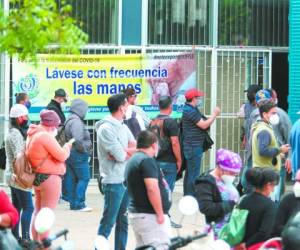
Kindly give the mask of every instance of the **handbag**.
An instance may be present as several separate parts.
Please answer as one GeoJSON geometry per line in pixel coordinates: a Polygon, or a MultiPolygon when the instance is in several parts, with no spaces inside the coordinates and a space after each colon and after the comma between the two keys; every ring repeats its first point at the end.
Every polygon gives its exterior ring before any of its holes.
{"type": "Polygon", "coordinates": [[[246,229],[246,224],[249,211],[245,209],[241,209],[237,206],[236,205],[232,211],[232,212],[228,223],[225,224],[220,231],[218,235],[218,237],[226,242],[232,247],[239,244],[243,241],[245,235],[246,229]]]}
{"type": "Polygon", "coordinates": [[[214,142],[211,138],[207,131],[204,131],[204,134],[205,138],[204,136],[203,147],[203,152],[205,152],[210,149],[211,149],[214,144],[214,142]]]}
{"type": "Polygon", "coordinates": [[[11,232],[11,230],[9,229],[0,229],[0,249],[3,250],[20,250],[22,249],[18,243],[18,242],[11,232]]]}

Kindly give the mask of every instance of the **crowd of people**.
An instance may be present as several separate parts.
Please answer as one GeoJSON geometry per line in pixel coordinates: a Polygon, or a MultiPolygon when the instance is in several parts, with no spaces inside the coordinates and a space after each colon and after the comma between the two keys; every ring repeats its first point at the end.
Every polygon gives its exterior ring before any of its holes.
{"type": "MultiPolygon", "coordinates": [[[[173,221],[169,213],[176,180],[185,171],[183,182],[183,195],[192,195],[198,202],[200,212],[205,215],[207,226],[205,230],[212,231],[216,238],[224,226],[230,222],[231,213],[236,206],[249,212],[245,225],[245,234],[242,241],[233,247],[237,250],[258,249],[267,240],[276,236],[284,236],[282,250],[297,250],[297,237],[292,237],[294,227],[298,226],[296,213],[300,211],[300,170],[298,173],[299,121],[293,127],[286,112],[277,106],[277,96],[275,90],[263,89],[257,85],[252,85],[246,90],[248,101],[240,108],[239,117],[244,119],[242,142],[245,148],[246,156],[245,164],[238,153],[222,148],[216,151],[216,165],[206,172],[202,171],[201,164],[209,129],[221,112],[220,107],[215,107],[209,117],[204,116],[199,109],[203,103],[204,93],[196,89],[187,90],[180,122],[172,117],[173,103],[171,96],[160,96],[158,102],[159,114],[151,120],[137,104],[137,95],[134,89],[128,88],[122,92],[109,97],[107,103],[110,114],[95,124],[101,186],[104,197],[104,205],[97,235],[107,240],[115,226],[115,250],[126,250],[129,223],[135,234],[136,246],[152,245],[158,249],[168,249],[172,235],[171,227],[178,228],[182,226],[173,221]],[[293,192],[284,196],[286,173],[291,171],[294,183],[293,192]],[[236,183],[239,179],[241,188],[237,190],[236,183]]],[[[68,102],[68,96],[65,90],[59,88],[45,110],[41,111],[39,124],[34,124],[29,121],[30,100],[26,93],[16,94],[16,103],[10,110],[10,127],[5,142],[7,161],[5,174],[6,180],[11,192],[12,206],[3,190],[0,192],[1,204],[0,226],[11,227],[14,236],[24,248],[31,239],[40,240],[48,236],[47,232],[41,236],[30,225],[35,221],[36,214],[44,207],[55,209],[60,199],[66,201],[74,212],[89,212],[93,209],[87,206],[86,193],[90,178],[89,160],[92,152],[92,144],[91,137],[85,122],[85,117],[88,111],[88,104],[80,99],[75,99],[70,103],[69,116],[65,117],[63,106],[68,102]],[[33,189],[35,202],[32,201],[32,190],[18,185],[13,167],[15,159],[20,152],[24,152],[35,173],[33,189]]]]}

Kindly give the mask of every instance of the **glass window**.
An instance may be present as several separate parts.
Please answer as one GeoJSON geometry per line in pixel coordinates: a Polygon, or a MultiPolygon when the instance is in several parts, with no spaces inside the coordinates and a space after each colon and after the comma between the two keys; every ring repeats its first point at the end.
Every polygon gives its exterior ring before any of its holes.
{"type": "Polygon", "coordinates": [[[186,45],[191,45],[195,44],[202,45],[207,45],[209,42],[209,6],[211,1],[207,0],[149,0],[148,13],[148,44],[163,44],[186,45]]]}
{"type": "Polygon", "coordinates": [[[285,47],[288,46],[288,24],[289,2],[288,0],[219,0],[219,17],[218,21],[219,25],[219,35],[218,37],[220,45],[247,46],[281,46],[285,47]]]}

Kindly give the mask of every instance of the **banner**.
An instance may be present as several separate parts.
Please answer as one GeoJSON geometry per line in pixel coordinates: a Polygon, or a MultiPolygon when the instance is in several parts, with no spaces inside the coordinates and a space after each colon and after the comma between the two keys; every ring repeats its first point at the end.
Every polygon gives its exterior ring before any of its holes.
{"type": "Polygon", "coordinates": [[[180,116],[180,109],[185,102],[184,93],[188,89],[196,86],[196,77],[195,54],[191,53],[162,53],[158,54],[128,54],[122,55],[118,54],[108,55],[46,55],[42,54],[38,56],[38,64],[35,65],[27,61],[13,60],[13,93],[25,92],[29,94],[32,105],[30,109],[30,114],[32,119],[38,119],[39,112],[47,106],[51,99],[53,99],[55,90],[62,88],[67,92],[70,100],[67,104],[66,113],[72,100],[78,98],[85,100],[89,106],[89,110],[86,119],[100,119],[108,113],[107,100],[110,96],[119,92],[128,87],[134,88],[138,96],[138,104],[152,117],[158,110],[158,101],[160,96],[165,95],[171,96],[173,101],[174,116],[180,116]]]}

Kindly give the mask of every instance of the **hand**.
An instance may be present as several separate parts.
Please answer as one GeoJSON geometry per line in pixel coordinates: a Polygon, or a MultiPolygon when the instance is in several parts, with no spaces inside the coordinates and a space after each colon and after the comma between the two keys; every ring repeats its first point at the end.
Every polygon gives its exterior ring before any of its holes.
{"type": "Polygon", "coordinates": [[[164,214],[159,214],[161,215],[156,215],[156,219],[158,224],[163,224],[165,220],[164,214]]]}
{"type": "Polygon", "coordinates": [[[219,116],[221,111],[219,107],[215,107],[215,109],[213,111],[212,115],[216,117],[219,116]]]}
{"type": "Polygon", "coordinates": [[[182,165],[182,161],[177,161],[176,164],[177,168],[177,172],[178,174],[181,169],[182,165]]]}
{"type": "Polygon", "coordinates": [[[290,159],[286,159],[285,166],[287,173],[291,173],[292,168],[291,161],[290,159]]]}
{"type": "Polygon", "coordinates": [[[289,144],[285,144],[280,147],[280,151],[283,153],[287,153],[288,152],[290,148],[289,144]]]}
{"type": "Polygon", "coordinates": [[[113,155],[109,154],[108,155],[107,159],[113,161],[115,161],[115,159],[113,155]]]}

